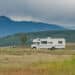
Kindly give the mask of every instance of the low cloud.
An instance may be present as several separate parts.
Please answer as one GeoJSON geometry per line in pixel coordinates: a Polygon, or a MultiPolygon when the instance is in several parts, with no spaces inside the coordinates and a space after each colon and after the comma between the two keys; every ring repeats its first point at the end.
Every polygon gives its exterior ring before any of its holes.
{"type": "Polygon", "coordinates": [[[20,20],[33,21],[39,21],[43,22],[48,23],[58,24],[68,28],[75,28],[74,24],[75,26],[75,1],[73,0],[5,0],[7,1],[3,0],[0,0],[0,15],[3,15],[8,16],[15,20],[20,21],[20,20]]]}

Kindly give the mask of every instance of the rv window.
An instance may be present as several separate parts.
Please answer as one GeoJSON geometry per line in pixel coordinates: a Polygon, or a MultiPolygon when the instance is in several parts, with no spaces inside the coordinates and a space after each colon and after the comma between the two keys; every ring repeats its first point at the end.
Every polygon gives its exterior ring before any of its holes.
{"type": "Polygon", "coordinates": [[[40,42],[33,42],[33,44],[40,44],[40,42]]]}
{"type": "Polygon", "coordinates": [[[53,44],[53,42],[48,42],[48,44],[53,44]]]}
{"type": "Polygon", "coordinates": [[[47,44],[47,41],[41,41],[42,44],[47,44]]]}
{"type": "Polygon", "coordinates": [[[36,44],[36,42],[33,42],[33,44],[36,44]]]}
{"type": "Polygon", "coordinates": [[[40,44],[40,42],[37,42],[37,44],[40,44]]]}
{"type": "Polygon", "coordinates": [[[58,41],[59,45],[60,44],[64,43],[62,41],[58,41]]]}

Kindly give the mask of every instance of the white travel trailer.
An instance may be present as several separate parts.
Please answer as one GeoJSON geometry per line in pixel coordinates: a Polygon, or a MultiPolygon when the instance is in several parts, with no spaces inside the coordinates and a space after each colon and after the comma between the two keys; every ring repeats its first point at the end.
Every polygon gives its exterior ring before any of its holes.
{"type": "Polygon", "coordinates": [[[54,38],[49,37],[45,38],[39,38],[33,39],[32,43],[33,42],[33,44],[31,46],[31,48],[38,48],[36,49],[41,48],[45,48],[52,49],[59,48],[63,48],[61,49],[65,48],[65,39],[63,38],[54,38]]]}

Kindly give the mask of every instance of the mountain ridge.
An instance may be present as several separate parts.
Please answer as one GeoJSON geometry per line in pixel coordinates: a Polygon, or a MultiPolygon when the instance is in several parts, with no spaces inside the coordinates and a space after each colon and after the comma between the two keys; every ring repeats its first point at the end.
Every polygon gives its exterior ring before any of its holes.
{"type": "Polygon", "coordinates": [[[26,21],[22,21],[20,22],[11,20],[9,17],[4,16],[0,16],[0,33],[1,37],[3,35],[9,35],[22,32],[36,32],[41,31],[54,30],[64,30],[65,28],[55,24],[50,24],[39,22],[26,21]]]}

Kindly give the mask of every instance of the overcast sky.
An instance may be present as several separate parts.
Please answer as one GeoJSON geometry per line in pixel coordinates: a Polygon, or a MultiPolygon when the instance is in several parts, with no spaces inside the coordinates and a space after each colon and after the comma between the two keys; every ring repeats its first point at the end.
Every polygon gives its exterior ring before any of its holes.
{"type": "Polygon", "coordinates": [[[58,24],[68,28],[72,28],[72,29],[74,28],[75,30],[75,0],[0,0],[0,15],[3,16],[9,16],[13,19],[16,20],[20,21],[18,20],[33,21],[37,21],[44,22],[52,24],[58,24]]]}

